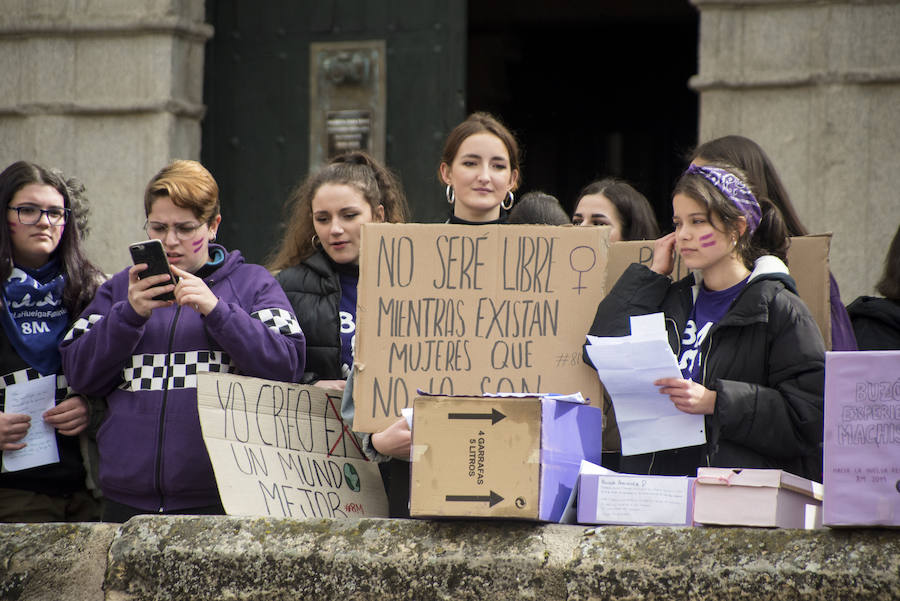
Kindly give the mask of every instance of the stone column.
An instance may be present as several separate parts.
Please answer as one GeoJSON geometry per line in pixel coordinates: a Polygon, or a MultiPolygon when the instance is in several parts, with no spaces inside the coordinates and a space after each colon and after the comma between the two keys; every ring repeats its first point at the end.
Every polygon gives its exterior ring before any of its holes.
{"type": "Polygon", "coordinates": [[[881,273],[886,249],[900,222],[900,3],[896,0],[845,1],[813,0],[691,0],[700,12],[699,73],[689,83],[700,95],[700,142],[728,134],[741,134],[756,140],[773,159],[805,225],[813,232],[834,231],[830,264],[847,305],[859,294],[871,294],[881,273]]]}
{"type": "Polygon", "coordinates": [[[59,169],[84,181],[91,204],[89,255],[103,270],[114,273],[130,263],[127,244],[143,238],[143,189],[152,175],[173,158],[200,158],[200,122],[204,113],[202,98],[204,43],[212,34],[212,28],[204,23],[204,0],[4,0],[0,22],[0,169],[21,158],[59,169]]]}

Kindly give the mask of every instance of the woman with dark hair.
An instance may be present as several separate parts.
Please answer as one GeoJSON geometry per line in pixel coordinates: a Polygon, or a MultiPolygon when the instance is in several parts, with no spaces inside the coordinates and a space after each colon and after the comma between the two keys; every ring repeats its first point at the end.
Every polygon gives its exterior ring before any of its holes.
{"type": "Polygon", "coordinates": [[[821,443],[823,435],[824,344],[816,323],[800,298],[783,262],[776,257],[784,251],[785,227],[778,210],[768,199],[755,197],[741,171],[727,165],[690,166],[678,181],[673,194],[674,232],[656,240],[651,266],[632,263],[599,305],[590,335],[615,336],[630,334],[629,317],[663,311],[671,345],[678,358],[683,377],[658,380],[655,384],[682,412],[706,415],[706,445],[621,457],[621,471],[665,475],[695,475],[698,466],[777,468],[821,481],[821,443]],[[671,282],[675,251],[693,273],[678,282],[671,282]]]}
{"type": "Polygon", "coordinates": [[[33,425],[28,415],[5,412],[6,396],[11,387],[47,376],[55,377],[55,407],[43,413],[43,421],[55,429],[59,462],[19,471],[8,471],[5,463],[0,474],[0,521],[34,522],[45,521],[88,521],[97,519],[97,507],[85,484],[86,475],[81,454],[78,435],[87,428],[90,418],[89,406],[84,398],[67,387],[61,364],[58,344],[71,322],[92,298],[101,280],[101,274],[87,259],[82,249],[80,225],[85,222],[86,207],[79,195],[85,189],[75,180],[66,181],[62,175],[30,162],[18,161],[0,173],[0,205],[6,216],[0,231],[0,279],[3,283],[3,298],[0,310],[0,373],[0,447],[5,453],[23,449],[26,445],[22,441],[33,425]]]}
{"type": "Polygon", "coordinates": [[[900,350],[900,226],[898,226],[884,261],[884,270],[881,278],[876,286],[876,291],[885,297],[860,296],[847,309],[856,335],[859,350],[900,350]]]}
{"type": "Polygon", "coordinates": [[[572,218],[572,223],[579,226],[600,225],[608,225],[612,227],[610,242],[635,240],[655,240],[659,235],[659,228],[651,206],[645,197],[628,183],[615,178],[605,178],[587,185],[579,192],[572,218]]]}
{"type": "Polygon", "coordinates": [[[100,484],[104,497],[103,521],[123,522],[138,514],[224,514],[213,470],[201,432],[197,401],[197,374],[204,371],[245,375],[281,381],[299,381],[305,365],[305,339],[282,289],[264,267],[245,263],[241,253],[214,243],[221,220],[218,185],[210,173],[197,161],[177,160],[161,169],[150,181],[144,191],[145,229],[148,238],[160,241],[178,283],[172,282],[169,274],[139,277],[149,266],[143,262],[119,272],[101,286],[94,299],[66,335],[60,346],[65,371],[75,389],[107,398],[108,412],[98,434],[100,484]]]}
{"type": "Polygon", "coordinates": [[[478,224],[507,223],[507,214],[514,202],[514,191],[518,186],[520,171],[519,146],[513,134],[496,118],[486,113],[476,112],[454,128],[448,136],[442,154],[438,172],[442,182],[446,185],[445,196],[453,211],[449,223],[460,224],[478,224]]]}
{"type": "MultiPolygon", "coordinates": [[[[711,162],[733,165],[744,172],[751,189],[758,197],[767,198],[778,208],[784,219],[788,236],[802,236],[810,234],[808,229],[803,225],[771,160],[760,146],[751,139],[737,135],[729,135],[706,142],[698,146],[689,157],[692,164],[701,166],[711,162]]],[[[838,285],[832,274],[830,280],[831,328],[831,342],[832,350],[857,350],[857,344],[847,311],[841,300],[838,285]]]]}

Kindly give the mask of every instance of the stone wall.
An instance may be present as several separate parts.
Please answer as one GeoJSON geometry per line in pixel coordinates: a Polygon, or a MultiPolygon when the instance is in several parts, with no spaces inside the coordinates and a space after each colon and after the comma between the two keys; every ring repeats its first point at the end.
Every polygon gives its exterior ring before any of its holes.
{"type": "Polygon", "coordinates": [[[263,601],[297,599],[335,600],[530,599],[780,600],[883,599],[900,598],[900,530],[828,530],[810,531],[722,528],[582,527],[494,521],[483,522],[396,520],[288,520],[217,517],[144,516],[120,526],[107,524],[0,525],[0,598],[12,601],[55,601],[220,600],[263,601]]]}
{"type": "Polygon", "coordinates": [[[882,269],[887,247],[900,222],[900,75],[900,2],[893,0],[848,1],[828,0],[692,0],[700,12],[699,72],[690,83],[700,94],[700,141],[736,132],[758,141],[774,161],[805,225],[813,232],[834,231],[831,264],[847,304],[860,294],[871,294],[882,269]]]}
{"type": "Polygon", "coordinates": [[[204,23],[204,0],[4,0],[0,18],[0,166],[23,158],[50,167],[60,167],[67,175],[79,177],[85,183],[92,208],[90,236],[87,245],[89,254],[106,272],[117,271],[130,263],[126,245],[143,238],[143,188],[152,175],[173,158],[200,158],[200,121],[204,113],[202,98],[204,43],[212,34],[212,28],[204,23]]]}

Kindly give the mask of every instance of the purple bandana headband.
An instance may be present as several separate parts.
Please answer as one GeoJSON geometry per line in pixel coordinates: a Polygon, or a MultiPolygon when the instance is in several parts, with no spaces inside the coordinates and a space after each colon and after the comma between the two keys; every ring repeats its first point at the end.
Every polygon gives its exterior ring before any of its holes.
{"type": "Polygon", "coordinates": [[[746,218],[748,229],[751,235],[756,231],[761,219],[761,209],[757,200],[749,188],[740,178],[724,169],[708,166],[698,166],[691,164],[684,173],[691,174],[699,174],[707,180],[737,207],[746,218]]]}

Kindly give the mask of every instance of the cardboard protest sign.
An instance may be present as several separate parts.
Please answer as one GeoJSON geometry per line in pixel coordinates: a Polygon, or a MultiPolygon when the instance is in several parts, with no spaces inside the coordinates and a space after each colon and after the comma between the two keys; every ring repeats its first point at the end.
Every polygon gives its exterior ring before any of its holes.
{"type": "Polygon", "coordinates": [[[355,437],[340,417],[341,394],[320,388],[225,374],[199,373],[198,378],[198,408],[203,436],[214,470],[222,502],[228,514],[302,518],[309,517],[387,517],[388,504],[377,464],[366,460],[355,437]]]}
{"type": "MultiPolygon", "coordinates": [[[[797,285],[799,295],[806,304],[820,329],[827,349],[831,349],[830,280],[829,256],[831,233],[792,237],[787,256],[790,273],[797,285]]],[[[640,241],[617,242],[610,244],[608,261],[607,290],[611,289],[617,280],[631,263],[639,263],[649,267],[653,258],[654,240],[640,241]]],[[[683,263],[680,256],[676,254],[672,278],[677,280],[687,276],[690,272],[683,263]]]]}
{"type": "Polygon", "coordinates": [[[887,526],[900,527],[900,351],[852,351],[826,353],[824,456],[824,524],[830,526],[887,526]]]}
{"type": "Polygon", "coordinates": [[[400,418],[402,408],[412,406],[418,389],[435,394],[477,395],[496,392],[568,393],[579,392],[596,404],[602,397],[596,372],[582,361],[582,344],[604,293],[609,228],[577,228],[553,226],[465,226],[442,224],[367,224],[363,226],[357,318],[354,398],[356,406],[354,430],[366,432],[379,431],[400,418]]]}

